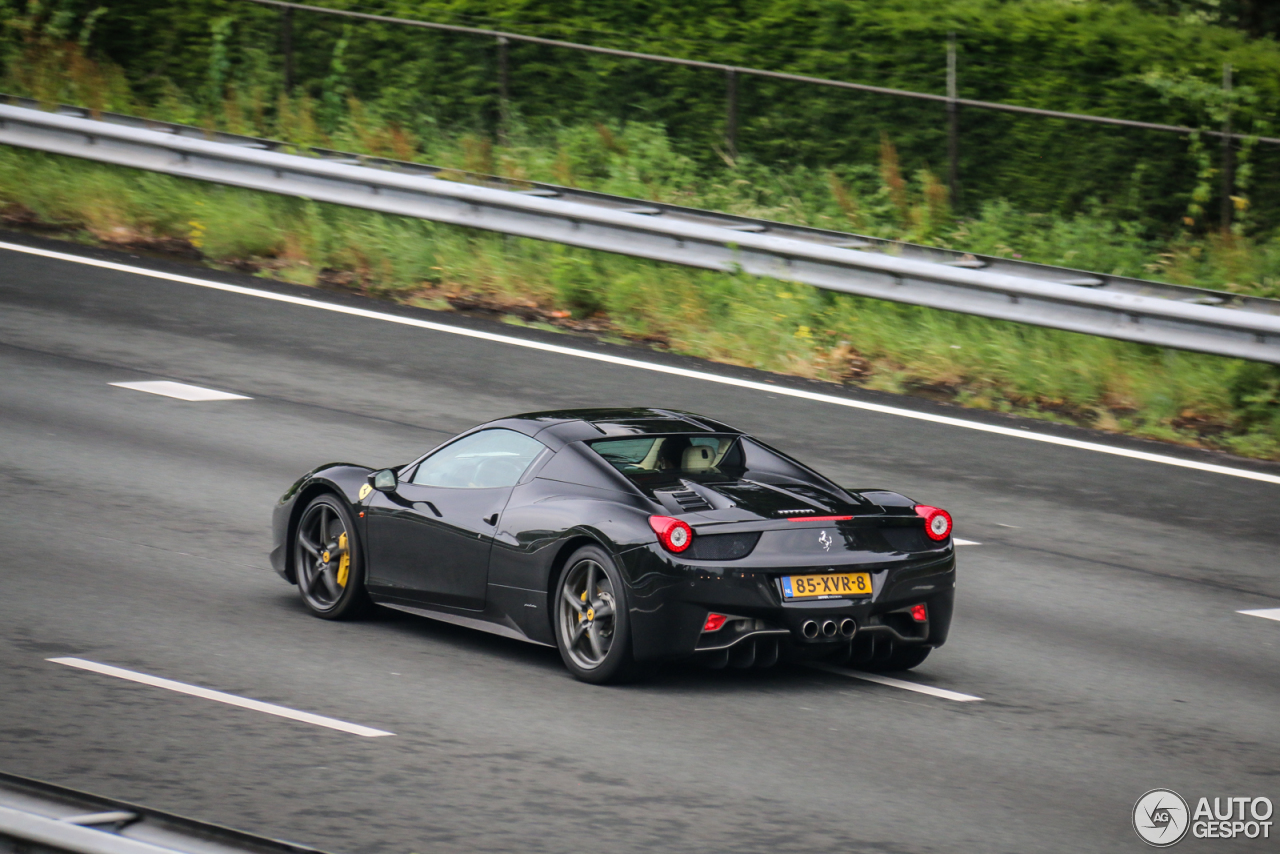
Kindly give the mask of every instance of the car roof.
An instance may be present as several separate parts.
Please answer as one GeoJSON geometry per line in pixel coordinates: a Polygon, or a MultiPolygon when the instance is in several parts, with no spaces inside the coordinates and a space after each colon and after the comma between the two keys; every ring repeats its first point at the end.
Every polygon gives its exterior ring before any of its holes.
{"type": "Polygon", "coordinates": [[[515,426],[512,422],[521,422],[530,435],[550,434],[566,442],[594,438],[617,437],[652,434],[693,433],[720,433],[741,434],[742,431],[706,417],[684,411],[652,408],[598,408],[592,409],[555,410],[521,414],[500,420],[505,424],[515,426]]]}

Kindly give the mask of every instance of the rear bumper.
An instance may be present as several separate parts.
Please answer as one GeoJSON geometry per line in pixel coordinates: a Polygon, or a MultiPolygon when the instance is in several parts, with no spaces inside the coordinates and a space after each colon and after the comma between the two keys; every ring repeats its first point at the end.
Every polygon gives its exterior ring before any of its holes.
{"type": "Polygon", "coordinates": [[[634,654],[641,660],[669,659],[732,648],[751,640],[771,639],[803,652],[821,654],[859,637],[880,636],[898,645],[942,646],[948,637],[954,602],[955,574],[954,550],[948,549],[919,558],[901,556],[861,566],[770,568],[678,564],[657,547],[637,549],[623,556],[633,582],[630,592],[634,654]],[[872,573],[873,591],[871,597],[784,601],[778,578],[791,573],[820,573],[828,571],[866,571],[872,573]],[[725,627],[715,632],[702,632],[709,612],[729,615],[725,627]],[[908,610],[919,603],[925,605],[928,620],[917,623],[908,610]]]}

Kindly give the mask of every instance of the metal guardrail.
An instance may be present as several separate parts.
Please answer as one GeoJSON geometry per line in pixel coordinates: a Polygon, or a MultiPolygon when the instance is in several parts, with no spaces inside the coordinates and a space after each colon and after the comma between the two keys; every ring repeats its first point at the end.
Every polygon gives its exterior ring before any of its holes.
{"type": "Polygon", "coordinates": [[[1230,294],[962,254],[825,231],[541,185],[441,180],[435,168],[321,151],[321,157],[283,153],[279,143],[223,134],[210,141],[204,131],[170,125],[155,129],[0,104],[0,143],[179,176],[705,269],[744,272],[864,296],[1136,342],[1280,364],[1280,301],[1239,297],[1230,294]]]}
{"type": "Polygon", "coordinates": [[[214,854],[322,854],[318,849],[263,837],[15,775],[0,773],[0,852],[18,854],[214,854]]]}
{"type": "MultiPolygon", "coordinates": [[[[1264,313],[1280,314],[1280,301],[1075,269],[920,245],[828,229],[797,225],[614,195],[534,181],[509,179],[490,175],[310,146],[303,153],[320,158],[419,175],[429,175],[473,184],[663,218],[674,221],[720,226],[737,231],[767,233],[827,246],[879,252],[970,269],[983,269],[1045,281],[1207,305],[1224,305],[1264,313]]],[[[125,126],[156,130],[191,139],[202,139],[262,150],[298,153],[300,147],[281,141],[65,105],[53,108],[58,114],[97,120],[125,126]]],[[[44,106],[34,99],[0,94],[0,102],[40,110],[44,106]]]]}

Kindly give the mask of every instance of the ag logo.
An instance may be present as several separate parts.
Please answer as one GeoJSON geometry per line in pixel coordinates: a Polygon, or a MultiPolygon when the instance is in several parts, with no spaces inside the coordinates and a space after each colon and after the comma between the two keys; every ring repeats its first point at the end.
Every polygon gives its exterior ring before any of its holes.
{"type": "Polygon", "coordinates": [[[829,535],[824,529],[819,537],[819,542],[823,547],[825,551],[829,551],[833,541],[829,535]]]}
{"type": "Polygon", "coordinates": [[[1143,841],[1155,847],[1168,847],[1178,842],[1186,835],[1190,822],[1188,807],[1184,799],[1174,791],[1166,789],[1153,789],[1142,795],[1134,805],[1132,819],[1134,829],[1143,841]]]}

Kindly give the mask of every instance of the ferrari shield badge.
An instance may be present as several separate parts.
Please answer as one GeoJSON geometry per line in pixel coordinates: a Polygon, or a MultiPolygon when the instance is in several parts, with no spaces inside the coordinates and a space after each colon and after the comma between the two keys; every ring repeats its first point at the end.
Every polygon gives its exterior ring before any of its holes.
{"type": "Polygon", "coordinates": [[[359,491],[358,496],[361,501],[368,496],[372,492],[373,488],[370,484],[366,483],[367,484],[362,485],[359,491]]]}

